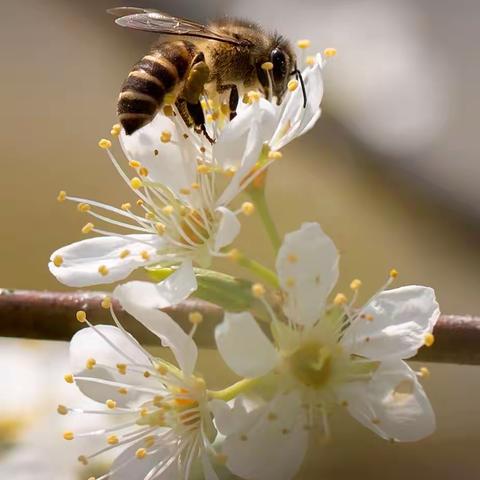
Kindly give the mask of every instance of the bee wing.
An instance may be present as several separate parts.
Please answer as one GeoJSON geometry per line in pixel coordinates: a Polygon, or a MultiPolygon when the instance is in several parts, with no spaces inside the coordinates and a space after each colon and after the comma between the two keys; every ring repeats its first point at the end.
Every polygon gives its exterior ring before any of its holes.
{"type": "Polygon", "coordinates": [[[157,10],[151,10],[132,7],[120,7],[106,11],[118,17],[115,21],[120,26],[134,29],[162,34],[197,37],[204,38],[237,45],[245,45],[250,42],[245,40],[241,40],[229,35],[217,32],[204,25],[182,18],[173,16],[157,10]]]}

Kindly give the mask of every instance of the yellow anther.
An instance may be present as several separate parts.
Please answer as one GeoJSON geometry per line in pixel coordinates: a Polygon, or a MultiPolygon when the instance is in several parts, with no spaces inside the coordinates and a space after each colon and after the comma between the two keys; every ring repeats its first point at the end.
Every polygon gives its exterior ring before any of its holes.
{"type": "Polygon", "coordinates": [[[168,368],[165,366],[160,364],[155,367],[157,371],[160,375],[166,375],[168,372],[168,368]]]}
{"type": "Polygon", "coordinates": [[[65,374],[64,377],[65,382],[71,384],[75,383],[74,382],[74,378],[72,374],[65,374]]]}
{"type": "Polygon", "coordinates": [[[260,93],[257,91],[249,91],[248,94],[248,98],[251,103],[253,103],[259,101],[261,97],[260,93]]]}
{"type": "Polygon", "coordinates": [[[335,48],[331,47],[324,49],[323,53],[325,57],[332,57],[336,56],[337,52],[337,51],[335,48]]]}
{"type": "Polygon", "coordinates": [[[342,293],[338,293],[335,297],[333,303],[337,306],[346,304],[347,302],[348,301],[346,296],[342,293]]]}
{"type": "Polygon", "coordinates": [[[119,255],[121,259],[123,259],[129,256],[130,254],[130,250],[126,249],[125,249],[121,251],[119,255]]]}
{"type": "Polygon", "coordinates": [[[118,390],[118,393],[124,395],[128,394],[128,389],[124,387],[120,387],[118,390]]]}
{"type": "Polygon", "coordinates": [[[154,220],[155,218],[155,214],[153,212],[149,211],[147,212],[146,212],[144,216],[145,216],[146,219],[150,220],[154,220]]]}
{"type": "Polygon", "coordinates": [[[80,323],[84,323],[86,321],[87,317],[86,313],[84,310],[80,310],[76,312],[76,318],[80,323]]]}
{"type": "Polygon", "coordinates": [[[136,205],[140,207],[144,205],[144,201],[140,199],[139,198],[136,202],[136,205]]]}
{"type": "Polygon", "coordinates": [[[296,90],[298,87],[298,81],[294,79],[293,79],[289,81],[287,86],[288,90],[292,92],[296,90]]]}
{"type": "Polygon", "coordinates": [[[374,320],[374,316],[371,314],[367,314],[366,313],[365,318],[368,321],[372,321],[374,320]]]}
{"type": "Polygon", "coordinates": [[[151,375],[152,374],[148,371],[145,371],[144,370],[143,375],[145,378],[149,378],[151,375]]]}
{"type": "Polygon", "coordinates": [[[157,407],[157,408],[162,407],[162,402],[163,404],[164,397],[160,395],[155,395],[153,401],[153,405],[157,407]]]}
{"type": "Polygon", "coordinates": [[[362,285],[362,284],[361,280],[357,279],[354,279],[350,284],[350,289],[354,290],[358,290],[362,285]]]}
{"type": "Polygon", "coordinates": [[[155,224],[155,229],[160,236],[164,235],[164,234],[166,230],[166,226],[162,223],[159,222],[155,224]]]}
{"type": "Polygon", "coordinates": [[[144,177],[147,177],[149,173],[148,169],[145,167],[141,167],[139,170],[139,174],[144,177]]]}
{"type": "Polygon", "coordinates": [[[121,209],[125,211],[129,211],[131,208],[131,203],[127,202],[121,205],[121,209]]]}
{"type": "Polygon", "coordinates": [[[283,156],[282,152],[278,151],[270,151],[268,154],[268,158],[273,160],[277,160],[282,158],[283,156]]]}
{"type": "Polygon", "coordinates": [[[293,288],[296,284],[295,279],[291,277],[290,277],[286,279],[286,286],[289,288],[293,288]]]}
{"type": "Polygon", "coordinates": [[[180,190],[179,190],[181,194],[185,195],[189,195],[191,192],[192,191],[188,188],[180,188],[180,190]]]}
{"type": "Polygon", "coordinates": [[[52,259],[53,263],[56,267],[60,267],[63,263],[63,257],[61,255],[57,255],[52,259]]]}
{"type": "Polygon", "coordinates": [[[111,129],[111,132],[110,132],[112,136],[118,136],[120,134],[121,130],[121,125],[119,124],[114,124],[111,129]]]}
{"type": "Polygon", "coordinates": [[[201,323],[203,320],[203,316],[200,312],[196,311],[192,312],[190,312],[188,316],[190,323],[194,324],[192,325],[197,325],[201,323]]]}
{"type": "Polygon", "coordinates": [[[424,337],[424,345],[428,347],[430,347],[434,344],[435,338],[433,334],[431,333],[427,333],[424,337]]]}
{"type": "Polygon", "coordinates": [[[228,178],[232,178],[236,172],[238,170],[234,167],[229,167],[223,170],[223,174],[228,178]]]}
{"type": "Polygon", "coordinates": [[[119,443],[119,440],[117,436],[115,435],[111,435],[107,437],[107,443],[110,445],[115,445],[119,443]]]}
{"type": "Polygon", "coordinates": [[[220,107],[220,110],[223,115],[226,116],[230,113],[230,109],[228,104],[226,103],[222,103],[220,107]]]}
{"type": "Polygon", "coordinates": [[[63,433],[63,437],[64,439],[69,441],[74,439],[74,433],[71,431],[66,431],[63,433]]]}
{"type": "Polygon", "coordinates": [[[297,255],[293,253],[289,253],[287,257],[288,262],[291,263],[296,263],[298,261],[298,257],[297,255]]]}
{"type": "Polygon", "coordinates": [[[98,268],[98,272],[103,276],[107,276],[109,272],[109,269],[104,265],[100,265],[98,268]]]}
{"type": "Polygon", "coordinates": [[[430,373],[429,369],[426,367],[421,367],[419,371],[420,376],[423,378],[429,378],[431,374],[430,373]]]}
{"type": "Polygon", "coordinates": [[[233,261],[236,262],[240,260],[241,256],[241,254],[239,250],[235,248],[233,249],[231,249],[227,254],[228,258],[233,261]]]}
{"type": "Polygon", "coordinates": [[[315,64],[316,60],[314,56],[307,56],[305,62],[308,66],[313,66],[315,64]]]}
{"type": "Polygon", "coordinates": [[[201,164],[197,166],[197,172],[201,174],[206,174],[210,172],[210,168],[206,165],[205,164],[201,164]]]}
{"type": "Polygon", "coordinates": [[[205,121],[208,123],[212,123],[214,120],[214,118],[212,114],[207,114],[205,117],[205,121]]]}
{"type": "Polygon", "coordinates": [[[88,460],[86,456],[84,455],[80,455],[78,458],[78,460],[81,464],[85,466],[88,465],[88,460]]]}
{"type": "Polygon", "coordinates": [[[165,105],[163,109],[163,112],[165,116],[170,117],[174,116],[174,114],[173,107],[170,105],[165,105]]]}
{"type": "Polygon", "coordinates": [[[130,180],[130,184],[133,189],[138,189],[142,187],[143,185],[143,183],[140,178],[136,177],[134,177],[130,180]]]}
{"type": "Polygon", "coordinates": [[[107,296],[106,296],[102,299],[101,303],[101,307],[104,309],[110,309],[112,302],[111,297],[107,296]]]}
{"type": "Polygon", "coordinates": [[[395,269],[391,269],[389,273],[389,276],[393,279],[397,278],[399,274],[397,270],[395,269]]]}
{"type": "Polygon", "coordinates": [[[310,47],[311,43],[310,40],[306,39],[300,39],[302,40],[298,40],[297,43],[298,48],[302,49],[306,49],[310,47]]]}
{"type": "Polygon", "coordinates": [[[66,406],[62,405],[58,405],[57,408],[57,413],[61,415],[67,415],[68,411],[68,408],[66,406]]]}
{"type": "Polygon", "coordinates": [[[148,409],[144,407],[140,409],[140,413],[139,411],[141,417],[146,417],[149,413],[148,409]]]}
{"type": "Polygon", "coordinates": [[[161,134],[160,139],[162,143],[167,143],[171,141],[172,136],[171,132],[164,130],[166,131],[162,131],[161,134]]]}
{"type": "Polygon", "coordinates": [[[143,459],[147,454],[147,450],[144,448],[139,448],[135,453],[136,458],[141,459],[143,459]]]}
{"type": "Polygon", "coordinates": [[[171,205],[166,205],[166,206],[162,208],[162,213],[164,213],[166,215],[172,215],[174,212],[174,207],[171,205]]]}
{"type": "Polygon", "coordinates": [[[93,358],[88,358],[86,362],[86,368],[89,369],[93,369],[96,364],[96,360],[93,358]]]}
{"type": "Polygon", "coordinates": [[[264,286],[260,283],[256,283],[252,285],[251,290],[252,293],[254,297],[258,298],[262,298],[265,295],[266,291],[264,286]]]}
{"type": "Polygon", "coordinates": [[[191,184],[191,188],[192,190],[196,190],[200,189],[200,184],[196,182],[195,182],[191,184]]]}
{"type": "Polygon", "coordinates": [[[85,213],[91,210],[91,206],[89,204],[85,203],[79,203],[77,206],[77,211],[82,212],[80,213],[85,213]]]}
{"type": "Polygon", "coordinates": [[[273,70],[273,66],[274,67],[272,62],[267,61],[262,64],[261,67],[263,70],[268,71],[273,70]]]}
{"type": "Polygon", "coordinates": [[[255,207],[253,203],[249,202],[244,202],[241,207],[242,213],[247,216],[250,216],[255,213],[255,207]]]}
{"type": "Polygon", "coordinates": [[[57,200],[58,202],[62,202],[65,201],[66,197],[67,196],[66,191],[62,190],[57,195],[57,200]]]}
{"type": "Polygon", "coordinates": [[[110,409],[115,409],[117,405],[117,403],[116,401],[112,399],[108,399],[105,403],[106,407],[110,409]]]}
{"type": "Polygon", "coordinates": [[[175,103],[176,99],[175,95],[171,93],[167,93],[164,98],[164,102],[166,105],[170,105],[174,103],[175,103]]]}
{"type": "Polygon", "coordinates": [[[125,375],[127,371],[127,365],[122,363],[117,363],[116,366],[117,369],[120,374],[125,375]]]}
{"type": "Polygon", "coordinates": [[[148,251],[144,250],[140,252],[140,254],[143,260],[148,261],[150,259],[150,255],[148,251]]]}
{"type": "Polygon", "coordinates": [[[130,160],[129,162],[129,166],[133,168],[137,168],[141,167],[141,163],[135,160],[130,160]]]}
{"type": "Polygon", "coordinates": [[[202,109],[205,110],[208,108],[208,104],[205,99],[202,99],[200,102],[202,109]]]}
{"type": "Polygon", "coordinates": [[[110,140],[103,138],[99,140],[98,145],[99,147],[103,149],[107,149],[111,148],[112,144],[110,140]]]}
{"type": "Polygon", "coordinates": [[[93,230],[94,226],[94,224],[90,222],[89,222],[83,226],[81,230],[81,231],[83,234],[87,234],[91,232],[93,230]]]}

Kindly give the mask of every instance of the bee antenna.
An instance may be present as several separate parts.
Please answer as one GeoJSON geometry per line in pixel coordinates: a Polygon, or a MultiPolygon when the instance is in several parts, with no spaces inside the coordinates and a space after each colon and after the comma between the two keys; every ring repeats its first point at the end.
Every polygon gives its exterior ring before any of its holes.
{"type": "Polygon", "coordinates": [[[295,75],[296,75],[297,81],[298,79],[301,85],[303,97],[303,108],[306,108],[307,98],[305,84],[301,73],[299,69],[298,68],[294,68],[296,69],[290,74],[295,75]]]}

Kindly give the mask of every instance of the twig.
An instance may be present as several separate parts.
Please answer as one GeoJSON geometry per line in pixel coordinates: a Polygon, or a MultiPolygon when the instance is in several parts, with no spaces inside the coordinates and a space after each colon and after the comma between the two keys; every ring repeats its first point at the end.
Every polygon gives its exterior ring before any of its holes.
{"type": "MultiPolygon", "coordinates": [[[[76,331],[84,327],[75,319],[75,311],[84,309],[92,323],[111,323],[110,313],[101,307],[101,301],[106,295],[100,292],[79,292],[67,293],[1,289],[0,294],[0,336],[50,340],[69,340],[76,331]]],[[[422,348],[414,359],[420,361],[446,363],[480,365],[480,318],[468,315],[442,315],[434,329],[435,343],[431,348],[422,348]]],[[[200,300],[189,300],[175,307],[164,309],[187,331],[190,327],[187,315],[193,311],[200,311],[204,317],[204,321],[196,334],[196,340],[201,347],[210,348],[214,347],[213,327],[222,320],[223,312],[221,308],[200,300]]],[[[114,304],[115,310],[127,329],[141,342],[147,344],[158,344],[158,339],[120,308],[118,304],[114,304]]]]}

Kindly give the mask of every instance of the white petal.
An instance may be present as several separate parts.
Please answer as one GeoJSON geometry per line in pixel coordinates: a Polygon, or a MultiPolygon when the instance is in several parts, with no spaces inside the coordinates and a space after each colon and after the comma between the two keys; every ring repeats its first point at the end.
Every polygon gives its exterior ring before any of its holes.
{"type": "Polygon", "coordinates": [[[215,210],[222,215],[221,219],[219,223],[215,238],[215,243],[214,248],[217,253],[221,248],[222,248],[231,244],[238,235],[241,229],[241,225],[236,215],[232,211],[225,207],[219,207],[215,210]]]}
{"type": "MultiPolygon", "coordinates": [[[[157,437],[156,443],[160,446],[159,450],[152,454],[148,455],[141,459],[136,458],[135,453],[139,448],[145,447],[145,442],[142,440],[125,449],[114,461],[111,468],[112,473],[119,467],[117,472],[110,475],[109,480],[125,480],[142,479],[156,466],[163,462],[166,462],[172,458],[175,452],[175,446],[162,446],[162,437],[157,437]]],[[[161,480],[178,480],[178,471],[177,464],[174,460],[169,467],[161,474],[161,480]]],[[[158,450],[156,445],[155,450],[158,450]]]]}
{"type": "Polygon", "coordinates": [[[179,366],[188,375],[192,373],[196,363],[198,351],[194,342],[169,315],[158,309],[175,304],[186,298],[196,287],[196,282],[190,262],[185,262],[178,270],[164,281],[157,284],[146,282],[132,282],[119,286],[114,290],[114,294],[124,309],[160,338],[163,345],[171,348],[179,366]]]}
{"type": "Polygon", "coordinates": [[[352,416],[365,426],[384,438],[404,442],[417,441],[431,434],[435,429],[435,416],[429,401],[414,372],[402,360],[382,362],[369,382],[356,382],[343,386],[339,393],[340,400],[348,402],[348,409],[352,416]]]}
{"type": "Polygon", "coordinates": [[[50,258],[49,268],[51,273],[61,282],[69,286],[78,287],[116,282],[125,278],[137,268],[145,265],[145,261],[141,254],[142,250],[148,252],[152,260],[157,257],[157,251],[165,244],[158,235],[141,234],[122,237],[111,236],[91,238],[68,245],[54,252],[50,258]],[[54,265],[53,261],[56,256],[62,256],[63,262],[59,267],[54,265]],[[99,266],[107,266],[108,272],[105,276],[99,273],[99,266]],[[119,255],[125,250],[129,250],[130,254],[124,258],[119,255]]]}
{"type": "Polygon", "coordinates": [[[319,319],[324,309],[327,298],[338,279],[338,253],[332,240],[325,234],[317,223],[306,223],[298,230],[287,234],[277,256],[276,267],[282,289],[288,293],[288,299],[284,309],[286,314],[292,321],[307,326],[312,324],[319,319]]]}
{"type": "Polygon", "coordinates": [[[172,121],[162,114],[158,114],[151,123],[140,129],[131,135],[126,135],[122,129],[120,141],[125,154],[129,159],[138,161],[149,170],[149,180],[169,186],[177,195],[181,188],[188,188],[196,179],[195,162],[189,160],[190,156],[188,151],[190,143],[185,140],[172,121]],[[160,139],[162,131],[169,131],[172,135],[171,141],[163,144],[160,139]],[[185,158],[182,153],[182,147],[186,152],[185,158]]]}
{"type": "Polygon", "coordinates": [[[204,480],[218,480],[219,478],[215,471],[213,467],[210,459],[207,452],[204,449],[201,454],[201,462],[204,476],[204,480]]]}
{"type": "MultiPolygon", "coordinates": [[[[147,368],[151,362],[133,337],[110,325],[98,325],[94,328],[84,328],[75,334],[70,343],[70,360],[72,371],[79,376],[114,381],[131,385],[145,385],[145,379],[141,373],[130,373],[127,366],[127,375],[121,375],[116,369],[116,364],[134,364],[138,366],[147,368]],[[86,361],[91,358],[95,359],[97,365],[92,369],[86,369],[86,361]],[[102,335],[112,343],[109,344],[102,335]]],[[[114,399],[120,407],[138,401],[142,395],[130,389],[126,395],[118,393],[118,387],[78,380],[77,385],[84,394],[96,401],[104,403],[108,399],[114,399]]]]}
{"type": "Polygon", "coordinates": [[[255,423],[247,422],[243,429],[234,434],[229,435],[224,441],[222,448],[223,453],[227,456],[227,466],[234,474],[249,480],[288,480],[293,478],[302,464],[308,444],[308,433],[304,428],[304,422],[300,399],[295,391],[287,395],[281,394],[265,407],[262,407],[262,415],[258,419],[258,412],[251,412],[255,417],[255,423]]]}
{"type": "Polygon", "coordinates": [[[425,334],[431,332],[440,314],[439,306],[435,298],[434,290],[428,287],[418,286],[407,286],[382,292],[362,311],[366,315],[371,315],[373,320],[358,318],[352,326],[346,330],[341,344],[352,353],[364,356],[374,360],[384,360],[390,358],[408,358],[414,356],[419,348],[424,344],[425,334]]]}
{"type": "Polygon", "coordinates": [[[215,337],[218,349],[224,360],[233,371],[239,375],[245,377],[255,377],[264,375],[273,369],[278,360],[278,355],[270,341],[262,331],[253,317],[250,313],[246,312],[236,314],[226,312],[222,323],[217,326],[215,330],[215,337]]]}

